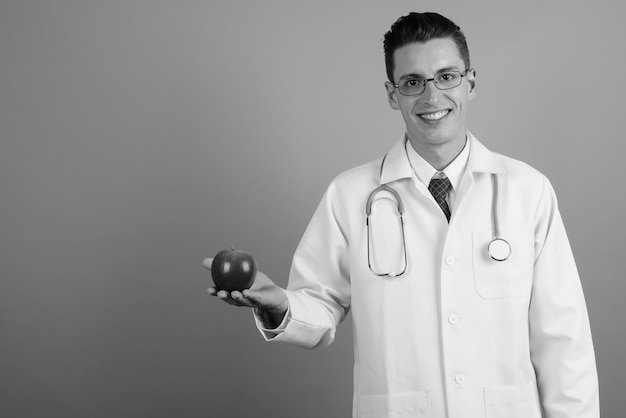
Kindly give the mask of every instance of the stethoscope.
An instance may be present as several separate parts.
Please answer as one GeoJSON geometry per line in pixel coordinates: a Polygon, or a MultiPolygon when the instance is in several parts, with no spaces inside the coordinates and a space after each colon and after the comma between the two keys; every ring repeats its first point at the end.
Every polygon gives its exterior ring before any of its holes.
{"type": "MultiPolygon", "coordinates": [[[[369,195],[366,204],[367,253],[368,261],[368,266],[371,272],[377,276],[395,277],[404,274],[407,268],[407,256],[405,236],[404,204],[398,192],[387,184],[383,184],[372,191],[369,195]],[[404,263],[401,272],[397,273],[392,271],[387,273],[382,273],[378,272],[372,267],[370,251],[371,226],[370,219],[373,201],[379,192],[388,192],[394,197],[401,226],[401,231],[404,263]]],[[[492,173],[491,178],[493,191],[492,204],[492,224],[494,236],[487,248],[488,253],[493,260],[501,262],[508,259],[512,250],[510,244],[500,236],[498,213],[499,190],[497,174],[492,173]]],[[[386,158],[386,154],[381,163],[380,172],[381,179],[383,167],[386,158]]]]}

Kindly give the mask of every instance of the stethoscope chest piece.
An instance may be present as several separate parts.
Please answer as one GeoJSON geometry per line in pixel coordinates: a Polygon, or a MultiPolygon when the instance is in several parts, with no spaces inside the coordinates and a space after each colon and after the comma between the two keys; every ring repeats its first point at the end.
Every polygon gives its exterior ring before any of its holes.
{"type": "Polygon", "coordinates": [[[488,246],[488,252],[491,258],[497,261],[503,261],[507,260],[511,253],[511,247],[509,243],[505,240],[501,238],[494,238],[488,246]]]}

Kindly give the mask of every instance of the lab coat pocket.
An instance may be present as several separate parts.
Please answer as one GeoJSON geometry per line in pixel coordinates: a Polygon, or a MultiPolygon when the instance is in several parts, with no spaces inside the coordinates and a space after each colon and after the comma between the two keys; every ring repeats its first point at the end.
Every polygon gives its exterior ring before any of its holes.
{"type": "Polygon", "coordinates": [[[357,417],[378,418],[431,418],[431,413],[429,395],[428,391],[418,391],[398,394],[378,395],[359,395],[359,401],[357,417]]]}
{"type": "Polygon", "coordinates": [[[488,251],[489,243],[494,239],[494,232],[491,230],[473,231],[473,263],[475,287],[477,294],[486,299],[520,298],[528,296],[531,290],[534,255],[533,236],[529,231],[518,229],[503,229],[499,235],[510,244],[511,252],[508,258],[502,262],[492,259],[488,251]]]}
{"type": "Polygon", "coordinates": [[[496,386],[484,388],[484,400],[485,404],[486,418],[541,418],[541,412],[535,382],[530,382],[522,385],[512,386],[496,386]]]}

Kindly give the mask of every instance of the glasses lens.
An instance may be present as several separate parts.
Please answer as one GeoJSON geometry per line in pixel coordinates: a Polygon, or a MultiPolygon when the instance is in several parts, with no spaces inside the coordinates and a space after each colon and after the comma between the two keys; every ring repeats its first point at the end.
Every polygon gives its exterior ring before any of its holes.
{"type": "Polygon", "coordinates": [[[462,80],[462,74],[457,71],[451,71],[439,74],[435,78],[434,82],[437,87],[442,90],[451,89],[456,87],[460,85],[462,80]]]}
{"type": "Polygon", "coordinates": [[[424,80],[415,78],[408,79],[402,80],[398,86],[400,93],[407,96],[412,95],[417,95],[423,92],[425,88],[425,84],[424,80]]]}

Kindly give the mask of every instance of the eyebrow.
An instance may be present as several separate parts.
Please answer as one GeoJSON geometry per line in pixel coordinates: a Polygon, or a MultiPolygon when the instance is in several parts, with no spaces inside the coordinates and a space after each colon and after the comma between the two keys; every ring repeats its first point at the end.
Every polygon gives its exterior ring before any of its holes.
{"type": "MultiPolygon", "coordinates": [[[[424,79],[428,78],[422,75],[423,74],[414,73],[410,73],[404,75],[399,78],[399,81],[402,80],[409,78],[416,78],[424,79]]],[[[438,70],[435,75],[450,71],[461,71],[458,67],[454,66],[448,66],[450,67],[445,67],[438,70]]]]}

